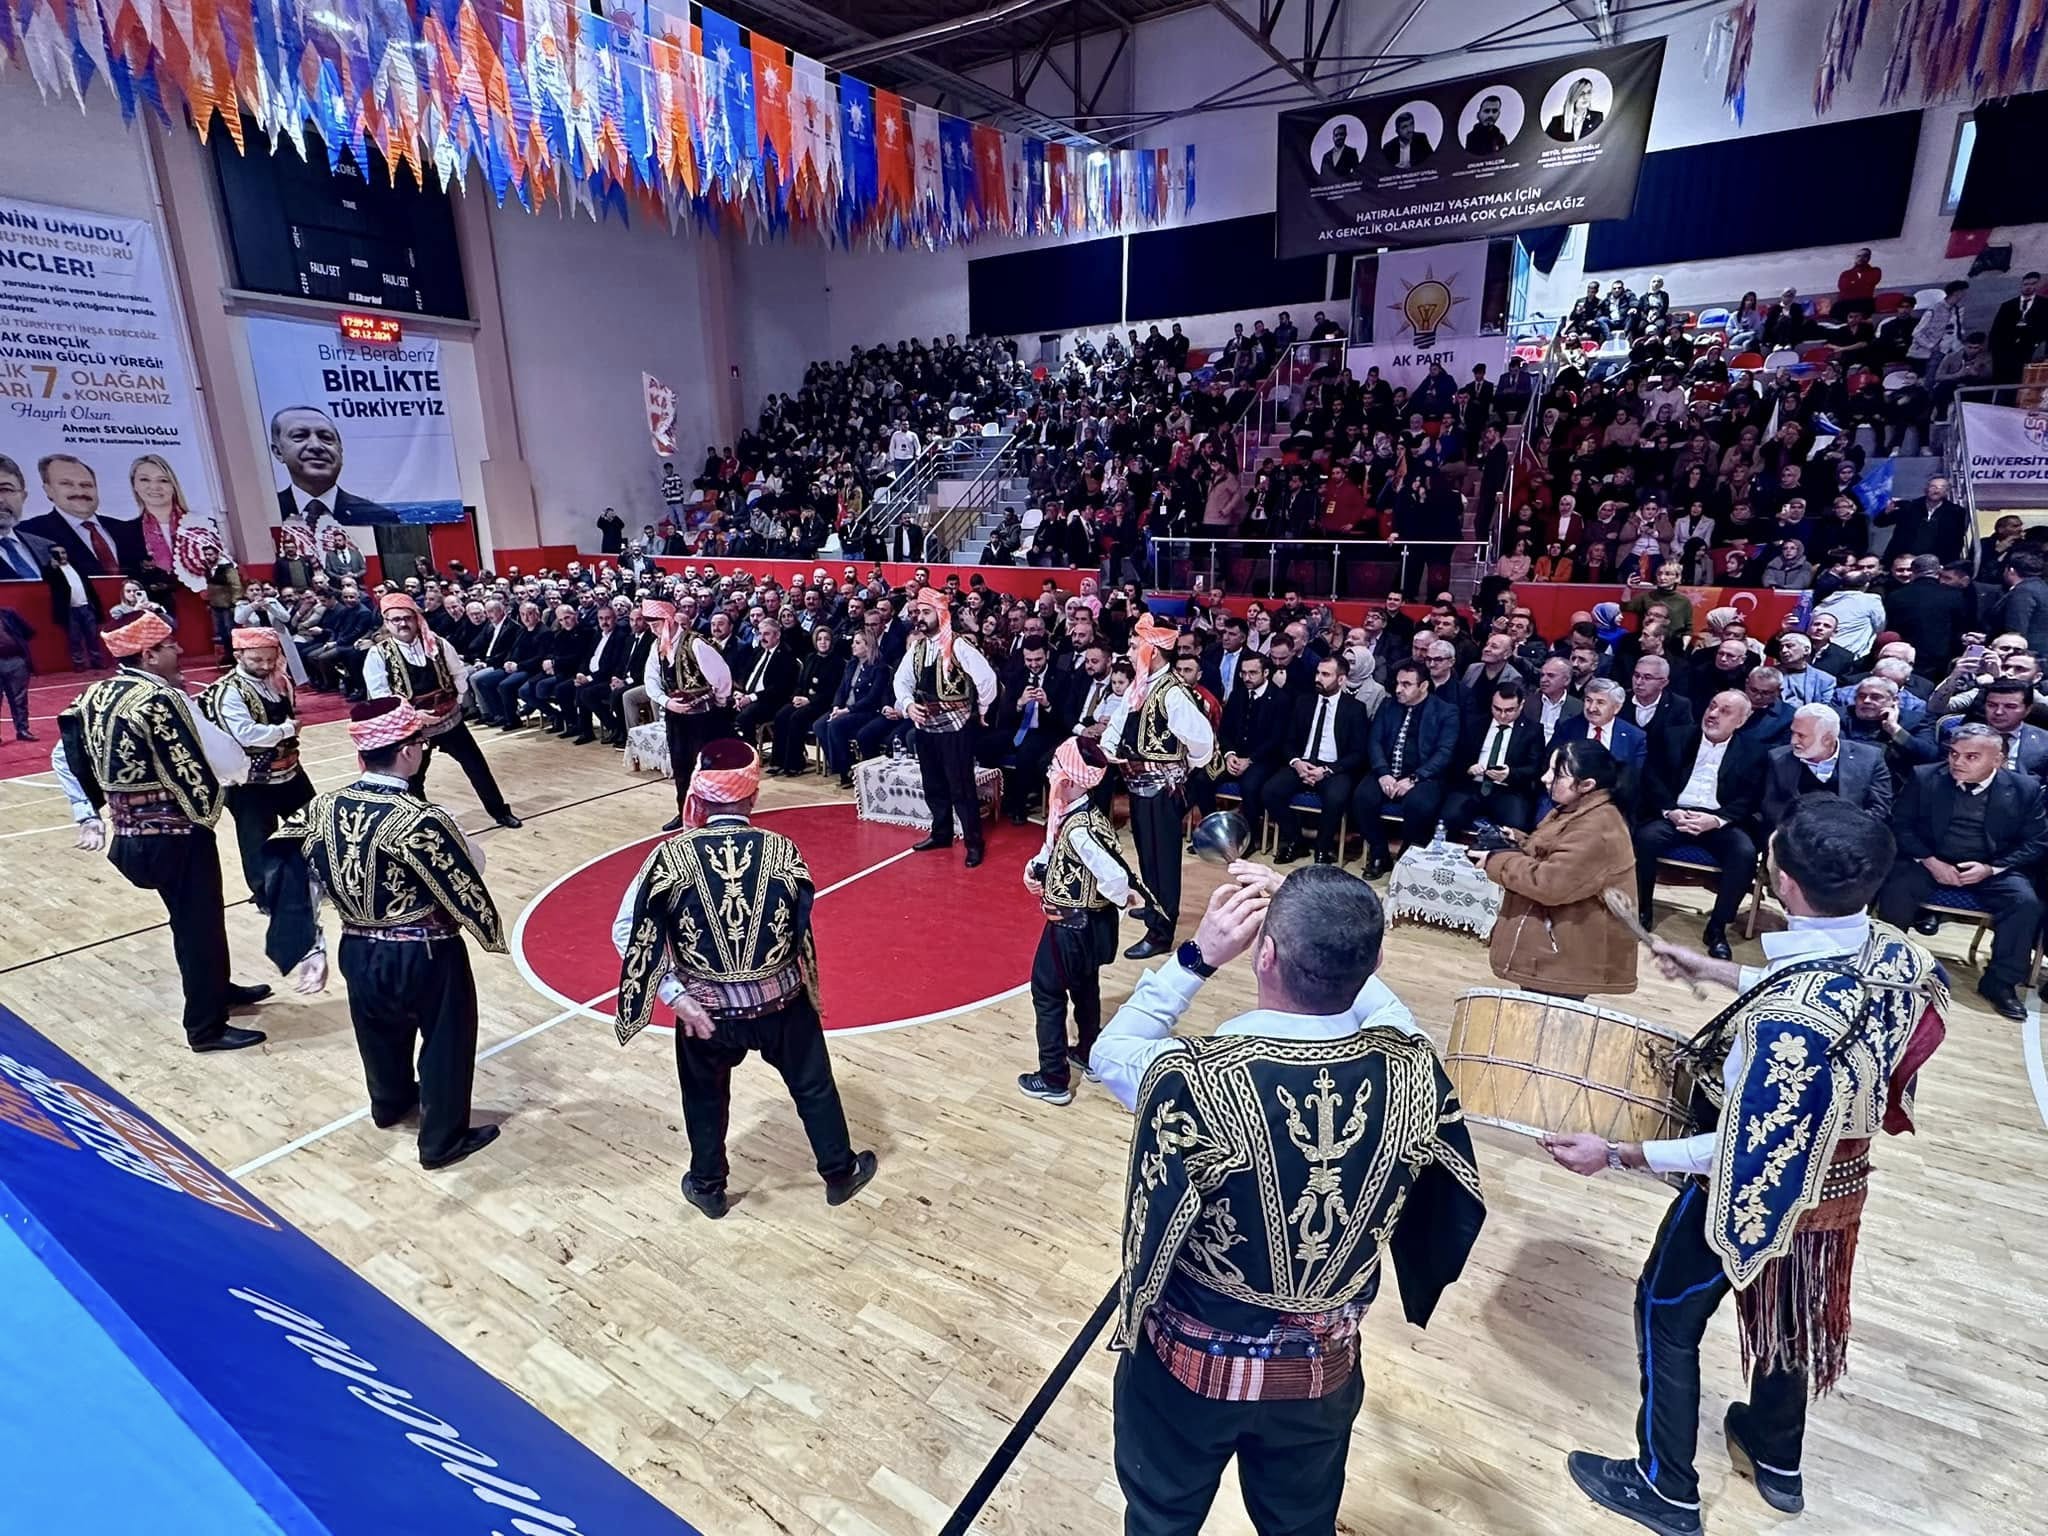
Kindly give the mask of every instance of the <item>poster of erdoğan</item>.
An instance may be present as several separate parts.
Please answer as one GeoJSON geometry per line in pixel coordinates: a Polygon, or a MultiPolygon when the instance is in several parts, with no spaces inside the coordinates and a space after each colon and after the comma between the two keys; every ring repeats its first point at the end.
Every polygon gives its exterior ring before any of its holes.
{"type": "Polygon", "coordinates": [[[96,516],[111,526],[124,564],[145,557],[193,590],[203,590],[207,571],[228,553],[195,414],[187,365],[155,232],[147,221],[0,196],[0,458],[0,481],[18,473],[22,517],[31,535],[41,518],[96,516]]]}

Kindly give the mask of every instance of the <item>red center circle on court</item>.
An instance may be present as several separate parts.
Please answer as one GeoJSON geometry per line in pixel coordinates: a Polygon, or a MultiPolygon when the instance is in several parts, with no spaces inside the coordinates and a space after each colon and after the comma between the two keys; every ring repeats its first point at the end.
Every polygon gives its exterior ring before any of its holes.
{"type": "MultiPolygon", "coordinates": [[[[1042,845],[1042,828],[987,827],[988,857],[980,869],[966,870],[961,843],[945,851],[909,852],[921,830],[858,820],[850,802],[758,810],[755,821],[794,840],[810,869],[817,894],[812,911],[826,1029],[836,1031],[894,1028],[950,1015],[1005,998],[1025,987],[1044,918],[1022,881],[1023,866],[1042,845]]],[[[661,835],[657,833],[609,851],[567,873],[539,893],[518,918],[512,941],[513,956],[530,983],[565,1007],[608,1019],[621,965],[610,933],[619,905],[661,835]]],[[[655,1028],[672,1029],[672,1014],[658,1004],[655,1028]]]]}

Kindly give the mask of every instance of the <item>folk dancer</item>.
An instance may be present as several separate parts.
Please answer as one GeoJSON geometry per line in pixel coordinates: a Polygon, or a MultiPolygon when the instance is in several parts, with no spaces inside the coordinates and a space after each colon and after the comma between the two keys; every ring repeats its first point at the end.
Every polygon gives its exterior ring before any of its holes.
{"type": "Polygon", "coordinates": [[[1055,750],[1048,774],[1046,843],[1026,867],[1025,884],[1041,902],[1045,920],[1029,980],[1037,1027],[1038,1069],[1017,1078],[1022,1093],[1060,1106],[1072,1102],[1072,1071],[1084,1070],[1101,1026],[1100,968],[1115,958],[1118,910],[1148,905],[1149,894],[1123,857],[1115,827],[1093,798],[1107,774],[1107,762],[1096,743],[1069,735],[1055,750]],[[1068,1045],[1067,1017],[1070,1004],[1079,1044],[1068,1045]]]}
{"type": "Polygon", "coordinates": [[[1172,945],[1180,907],[1185,785],[1192,767],[1209,767],[1216,751],[1216,734],[1203,707],[1170,670],[1175,631],[1146,617],[1134,628],[1129,652],[1136,677],[1114,706],[1102,738],[1110,758],[1119,767],[1130,795],[1130,824],[1145,884],[1152,894],[1156,922],[1141,940],[1124,951],[1125,958],[1142,959],[1165,953],[1172,945]]]}
{"type": "Polygon", "coordinates": [[[732,715],[726,707],[732,691],[730,668],[715,647],[679,622],[674,604],[650,597],[642,602],[642,614],[656,629],[656,641],[648,653],[642,682],[650,703],[664,723],[670,763],[676,789],[678,814],[662,826],[665,833],[683,829],[693,772],[703,747],[710,741],[733,736],[732,715]]]}
{"type": "Polygon", "coordinates": [[[1773,1508],[1794,1514],[1804,1507],[1801,1455],[1808,1399],[1832,1388],[1846,1369],[1851,1275],[1874,1134],[1910,1131],[1914,1075],[1940,1041],[1946,994],[1931,956],[1896,929],[1865,915],[1892,862],[1893,838],[1888,826],[1835,796],[1807,796],[1796,803],[1770,840],[1772,879],[1791,919],[1787,933],[1765,935],[1766,968],[1744,968],[1659,942],[1655,948],[1666,975],[1719,982],[1740,994],[1682,1053],[1696,1068],[1692,1110],[1702,1133],[1680,1140],[1614,1144],[1592,1135],[1551,1136],[1545,1144],[1560,1163],[1581,1175],[1627,1167],[1686,1177],[1653,1243],[1635,1293],[1637,1345],[1644,1394],[1634,1456],[1610,1460],[1577,1450],[1568,1457],[1569,1474],[1591,1500],[1665,1536],[1689,1536],[1702,1530],[1695,1457],[1700,1401],[1699,1345],[1714,1310],[1734,1290],[1750,1399],[1729,1406],[1723,1424],[1732,1458],[1773,1508]]]}
{"type": "Polygon", "coordinates": [[[650,1023],[657,998],[675,1010],[678,1074],[691,1157],[681,1193],[706,1216],[718,1220],[729,1210],[727,1141],[731,1072],[752,1049],[781,1074],[809,1139],[829,1205],[843,1205],[875,1176],[874,1152],[854,1152],[824,1037],[818,1003],[817,964],[810,922],[815,892],[811,874],[792,840],[749,823],[760,783],[760,758],[745,742],[730,737],[705,746],[693,775],[681,834],[658,844],[618,909],[611,935],[623,961],[614,1028],[622,1045],[650,1023]]]}
{"type": "Polygon", "coordinates": [[[184,996],[183,1028],[194,1052],[235,1050],[262,1043],[263,1032],[229,1026],[229,1012],[270,996],[269,985],[239,986],[231,982],[221,872],[213,827],[224,804],[223,787],[244,777],[249,761],[240,745],[196,711],[181,686],[180,650],[166,621],[147,611],[101,637],[119,665],[114,675],[91,685],[59,716],[60,739],[50,759],[77,826],[77,847],[92,852],[106,846],[109,861],[133,886],[157,892],[165,907],[184,996]]]}
{"type": "Polygon", "coordinates": [[[1380,957],[1383,911],[1368,885],[1332,866],[1301,867],[1276,883],[1269,870],[1237,864],[1176,959],[1146,974],[1096,1042],[1090,1065],[1135,1117],[1115,1328],[1115,1466],[1127,1503],[1125,1536],[1190,1536],[1201,1528],[1226,1465],[1236,1455],[1246,1511],[1263,1535],[1334,1530],[1352,1427],[1362,1401],[1358,1324],[1378,1292],[1383,1242],[1392,1251],[1408,1320],[1425,1326],[1442,1292],[1460,1273],[1485,1217],[1479,1180],[1459,1101],[1428,1039],[1404,1024],[1397,1000],[1367,989],[1380,957]],[[1202,1039],[1172,1032],[1206,977],[1248,951],[1259,1005],[1202,1039]]]}
{"type": "Polygon", "coordinates": [[[446,639],[427,629],[418,603],[404,592],[392,592],[379,599],[384,625],[365,654],[362,675],[367,698],[397,697],[408,702],[426,719],[421,752],[411,788],[415,796],[426,799],[425,775],[437,747],[459,763],[484,809],[500,827],[515,829],[523,825],[504,799],[481,749],[462,718],[462,703],[468,692],[469,666],[446,639]]]}
{"type": "Polygon", "coordinates": [[[249,757],[246,781],[226,788],[226,804],[234,822],[242,872],[259,912],[264,910],[265,844],[282,820],[313,799],[314,791],[300,764],[294,686],[284,667],[279,636],[273,628],[235,628],[229,640],[236,665],[200,693],[197,702],[201,714],[235,739],[249,757]]]}
{"type": "Polygon", "coordinates": [[[372,1121],[387,1130],[417,1112],[419,1164],[430,1171],[451,1167],[497,1139],[499,1127],[470,1123],[478,1027],[477,995],[464,931],[494,954],[507,951],[501,918],[482,880],[482,857],[447,809],[424,800],[415,787],[434,719],[403,700],[384,696],[353,707],[348,730],[363,772],[352,785],[323,793],[284,822],[268,845],[267,888],[272,910],[267,952],[281,970],[293,970],[295,990],[310,994],[325,989],[329,966],[318,914],[323,900],[332,902],[343,919],[338,958],[367,1085],[372,1121]]]}
{"type": "Polygon", "coordinates": [[[931,813],[931,833],[912,847],[916,852],[947,848],[953,843],[956,812],[966,839],[965,867],[979,867],[985,853],[973,754],[973,731],[976,720],[985,717],[996,699],[998,679],[974,642],[954,632],[945,593],[925,586],[912,601],[913,635],[893,678],[896,704],[912,721],[923,790],[931,813]]]}

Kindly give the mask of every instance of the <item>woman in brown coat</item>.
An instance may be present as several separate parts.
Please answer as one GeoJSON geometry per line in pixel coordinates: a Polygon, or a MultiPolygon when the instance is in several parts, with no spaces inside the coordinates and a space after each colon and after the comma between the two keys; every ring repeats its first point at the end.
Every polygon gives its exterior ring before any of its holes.
{"type": "Polygon", "coordinates": [[[1621,767],[1606,747],[1576,739],[1559,750],[1553,759],[1549,791],[1554,807],[1519,848],[1472,855],[1506,894],[1491,936],[1490,961],[1496,976],[1521,988],[1569,997],[1632,992],[1637,988],[1637,941],[1604,906],[1606,888],[1634,891],[1635,855],[1628,823],[1611,798],[1621,767]]]}

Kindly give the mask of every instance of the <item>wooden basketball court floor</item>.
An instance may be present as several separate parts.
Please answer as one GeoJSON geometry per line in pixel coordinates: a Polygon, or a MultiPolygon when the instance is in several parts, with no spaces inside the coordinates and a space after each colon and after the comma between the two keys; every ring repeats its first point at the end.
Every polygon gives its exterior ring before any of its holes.
{"type": "MultiPolygon", "coordinates": [[[[484,1156],[440,1176],[418,1169],[409,1136],[370,1127],[342,990],[266,1004],[264,1049],[204,1058],[183,1050],[162,908],[72,845],[61,799],[47,777],[0,781],[0,1000],[130,1094],[222,1168],[711,1536],[927,1536],[938,1530],[1114,1279],[1129,1118],[1097,1087],[1061,1110],[1021,1098],[1013,1077],[1033,1064],[1030,1004],[1022,994],[929,1023],[835,1037],[833,1058],[858,1143],[880,1151],[880,1177],[854,1204],[829,1211],[779,1081],[755,1062],[735,1079],[733,1215],[714,1225],[679,1199],[685,1150],[668,1038],[618,1048],[605,1024],[539,993],[509,957],[476,955],[483,1012],[476,1106],[506,1133],[484,1156]]],[[[1805,1533],[2003,1533],[2048,1529],[2048,1145],[2038,1019],[2012,1026],[1978,1006],[1962,969],[1948,1042],[1921,1081],[1919,1136],[1882,1142],[1859,1262],[1851,1375],[1811,1416],[1805,1533]]],[[[1525,1141],[1477,1129],[1490,1218],[1469,1267],[1425,1332],[1408,1327],[1389,1288],[1365,1326],[1366,1401],[1354,1436],[1341,1529],[1358,1533],[1619,1533],[1635,1529],[1584,1504],[1562,1471],[1570,1447],[1627,1452],[1636,1402],[1630,1290],[1667,1195],[1637,1176],[1578,1180],[1525,1141]]],[[[484,833],[489,883],[508,922],[558,876],[655,830],[674,804],[664,781],[626,777],[614,752],[487,732],[486,748],[527,827],[484,833]]],[[[1093,1348],[979,1518],[988,1533],[1111,1532],[1120,1526],[1109,1408],[1114,1357],[1093,1348]]],[[[1458,992],[1491,983],[1483,948],[1468,938],[1405,926],[1389,934],[1384,975],[1441,1043],[1458,992]]],[[[1709,1531],[1769,1531],[1782,1522],[1728,1468],[1717,1425],[1740,1385],[1727,1307],[1706,1341],[1701,1463],[1709,1531]]],[[[934,875],[932,902],[892,895],[879,916],[915,928],[927,966],[977,967],[976,908],[934,875]]],[[[274,982],[225,839],[237,977],[274,982]]],[[[1624,1009],[1689,1028],[1705,1015],[1684,991],[1650,975],[1624,1009]]],[[[310,728],[306,758],[323,788],[354,772],[341,726],[310,728]]],[[[1211,982],[1192,1016],[1206,1027],[1251,1002],[1241,968],[1211,982]]],[[[472,828],[486,824],[458,769],[436,764],[434,789],[472,828]]],[[[827,999],[879,996],[903,976],[846,972],[826,975],[827,999]]],[[[981,870],[994,902],[1016,888],[1015,847],[981,870]]],[[[768,788],[768,805],[837,797],[816,778],[768,788]]],[[[1698,892],[1682,892],[1664,931],[1696,940],[1698,892]]],[[[1250,1529],[1227,1477],[1209,1531],[1250,1529]]],[[[1125,996],[1138,968],[1123,962],[1104,978],[1110,1004],[1125,996]]],[[[1187,906],[1198,908],[1212,872],[1189,866],[1187,906]]]]}

